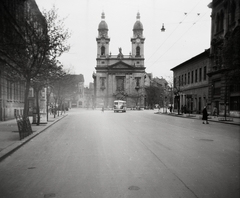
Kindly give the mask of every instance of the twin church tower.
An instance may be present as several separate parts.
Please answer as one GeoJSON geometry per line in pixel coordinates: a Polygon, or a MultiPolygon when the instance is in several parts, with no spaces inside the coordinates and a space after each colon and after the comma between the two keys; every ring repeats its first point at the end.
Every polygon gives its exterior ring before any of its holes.
{"type": "Polygon", "coordinates": [[[99,107],[113,107],[113,100],[125,100],[127,103],[127,107],[131,108],[136,106],[143,107],[145,103],[145,92],[144,87],[146,75],[145,71],[144,62],[144,43],[145,39],[143,36],[143,26],[140,20],[140,15],[141,14],[137,13],[136,21],[133,27],[133,37],[131,38],[132,48],[132,52],[128,55],[121,54],[123,49],[119,48],[119,53],[116,55],[112,55],[109,50],[110,39],[108,35],[108,26],[105,20],[105,15],[106,14],[102,13],[101,21],[98,27],[98,37],[96,38],[97,44],[96,72],[93,74],[94,84],[94,106],[99,107]]]}

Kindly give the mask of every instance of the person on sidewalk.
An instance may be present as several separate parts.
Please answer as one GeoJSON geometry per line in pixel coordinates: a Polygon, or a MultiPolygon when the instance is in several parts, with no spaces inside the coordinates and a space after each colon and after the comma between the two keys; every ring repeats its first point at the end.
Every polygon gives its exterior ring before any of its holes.
{"type": "Polygon", "coordinates": [[[203,123],[204,125],[206,120],[206,124],[209,124],[208,119],[208,113],[205,105],[204,108],[202,112],[202,117],[203,123]]]}
{"type": "Polygon", "coordinates": [[[213,109],[213,114],[214,118],[216,115],[218,118],[217,112],[217,108],[215,106],[213,109]]]}

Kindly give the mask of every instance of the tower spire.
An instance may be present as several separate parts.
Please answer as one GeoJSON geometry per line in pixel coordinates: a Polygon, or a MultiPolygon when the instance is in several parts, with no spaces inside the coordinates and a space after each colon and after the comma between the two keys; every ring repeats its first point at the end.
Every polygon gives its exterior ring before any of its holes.
{"type": "Polygon", "coordinates": [[[139,21],[140,19],[140,15],[139,11],[138,11],[136,19],[139,21]]]}
{"type": "Polygon", "coordinates": [[[102,12],[102,17],[101,15],[102,20],[105,20],[105,14],[106,13],[102,12]]]}

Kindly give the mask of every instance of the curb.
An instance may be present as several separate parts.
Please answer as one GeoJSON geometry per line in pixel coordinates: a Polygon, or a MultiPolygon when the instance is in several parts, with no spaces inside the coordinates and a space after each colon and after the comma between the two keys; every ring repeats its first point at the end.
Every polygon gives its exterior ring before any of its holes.
{"type": "Polygon", "coordinates": [[[51,126],[67,116],[69,114],[66,114],[59,118],[60,119],[55,120],[45,127],[41,129],[40,129],[34,133],[33,133],[25,138],[19,141],[14,143],[1,151],[0,156],[0,162],[2,162],[2,161],[13,153],[24,145],[35,137],[39,135],[39,134],[43,132],[47,129],[51,127],[51,126]]]}
{"type": "MultiPolygon", "coordinates": [[[[197,116],[185,116],[170,114],[160,113],[156,112],[155,114],[158,114],[170,116],[181,118],[186,118],[191,119],[202,120],[197,116]]],[[[225,124],[228,124],[240,126],[240,123],[234,123],[233,121],[231,122],[220,121],[209,119],[208,120],[209,122],[213,122],[225,124]]]]}

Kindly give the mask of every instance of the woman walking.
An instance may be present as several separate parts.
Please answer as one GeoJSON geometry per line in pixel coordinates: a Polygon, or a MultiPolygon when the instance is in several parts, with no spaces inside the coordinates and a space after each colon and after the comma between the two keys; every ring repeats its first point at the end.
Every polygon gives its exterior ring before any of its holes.
{"type": "Polygon", "coordinates": [[[204,125],[206,120],[206,124],[209,124],[208,119],[208,113],[206,107],[207,106],[205,106],[202,112],[202,117],[203,123],[204,125]]]}

